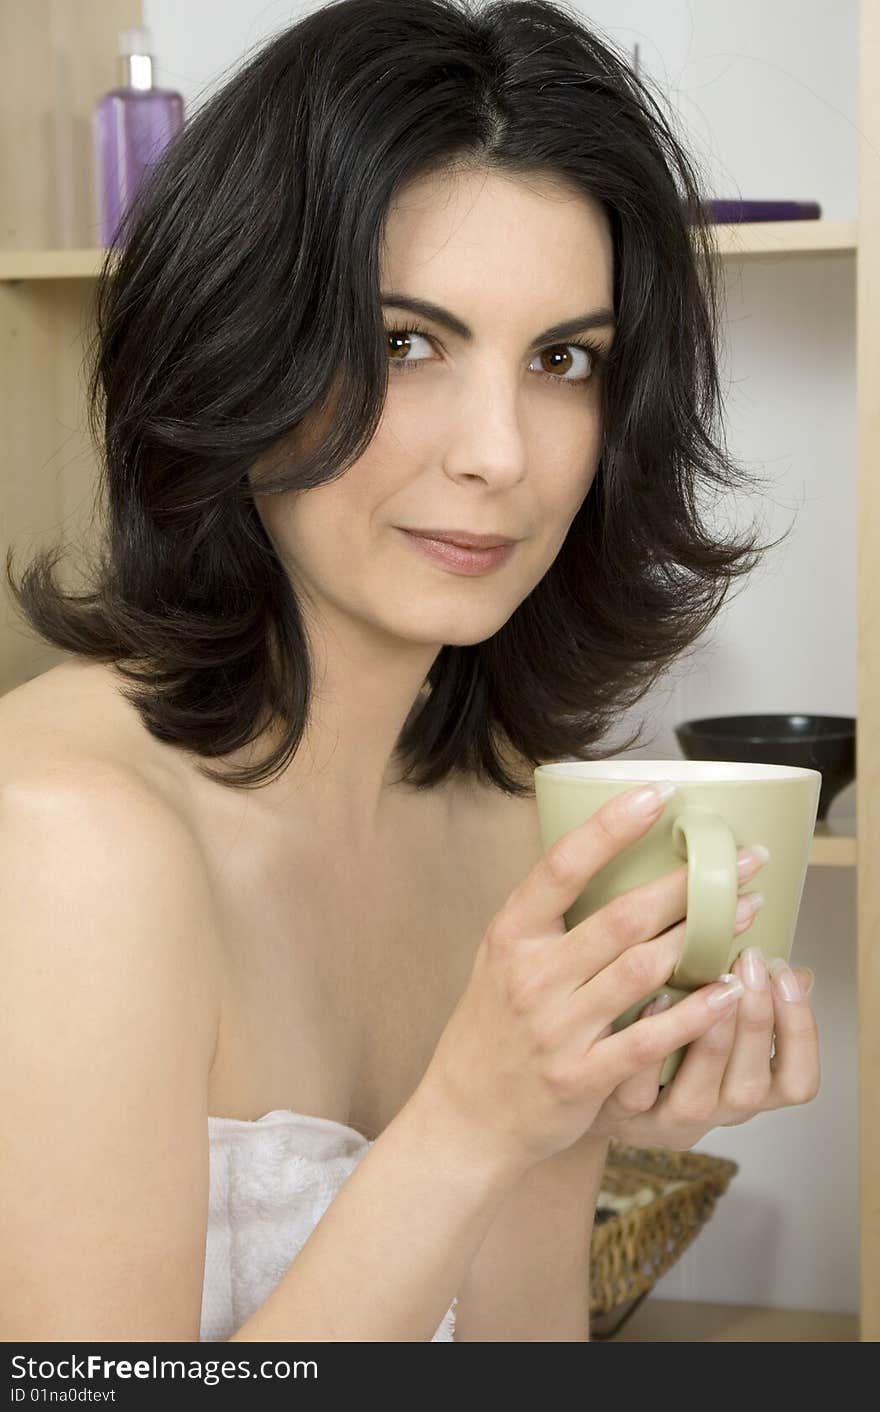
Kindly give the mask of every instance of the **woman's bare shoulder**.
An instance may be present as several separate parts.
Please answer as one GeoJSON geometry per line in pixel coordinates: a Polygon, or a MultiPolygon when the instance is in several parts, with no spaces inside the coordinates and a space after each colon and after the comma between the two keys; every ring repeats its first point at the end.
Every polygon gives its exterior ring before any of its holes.
{"type": "Polygon", "coordinates": [[[59,824],[72,852],[81,838],[85,849],[98,838],[125,865],[124,856],[135,868],[139,859],[156,868],[172,862],[176,875],[195,897],[210,898],[210,885],[199,840],[185,804],[184,769],[176,760],[176,753],[151,737],[132,703],[120,693],[127,680],[110,667],[73,658],[22,683],[0,696],[0,794],[6,818],[14,821],[17,810],[25,810],[30,824],[39,827],[42,820],[55,838],[59,824]]]}
{"type": "Polygon", "coordinates": [[[173,812],[173,793],[162,787],[162,777],[147,743],[147,732],[135,718],[134,708],[118,694],[118,679],[111,668],[73,659],[17,685],[0,697],[0,788],[6,793],[27,793],[59,798],[73,790],[79,798],[124,798],[173,812]]]}
{"type": "Polygon", "coordinates": [[[44,849],[35,844],[31,872],[51,871],[56,849],[62,845],[68,858],[79,857],[86,882],[93,875],[96,852],[101,855],[100,884],[105,890],[111,863],[119,886],[161,876],[166,895],[172,877],[187,910],[200,921],[196,929],[211,965],[215,965],[215,908],[202,854],[184,811],[176,807],[172,788],[164,789],[152,753],[142,737],[150,739],[131,705],[118,695],[118,680],[111,671],[73,660],[27,681],[0,697],[0,793],[4,820],[14,829],[21,818],[47,843],[44,849]]]}
{"type": "Polygon", "coordinates": [[[221,999],[212,907],[184,830],[122,755],[123,738],[99,679],[68,671],[33,679],[0,699],[0,897],[3,975],[16,1004],[5,1007],[2,1143],[9,1160],[0,1165],[0,1204],[5,1215],[0,1322],[12,1338],[77,1340],[98,1331],[111,1340],[198,1340],[208,1209],[207,1082],[217,1045],[221,999]]]}

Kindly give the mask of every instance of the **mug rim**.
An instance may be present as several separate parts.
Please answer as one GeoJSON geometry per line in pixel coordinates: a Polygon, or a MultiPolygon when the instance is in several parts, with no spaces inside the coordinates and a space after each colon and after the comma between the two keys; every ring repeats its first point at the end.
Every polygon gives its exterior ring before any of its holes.
{"type": "Polygon", "coordinates": [[[534,767],[533,776],[573,783],[585,780],[609,783],[650,783],[661,780],[689,786],[752,785],[759,783],[782,783],[787,780],[813,778],[822,781],[822,771],[800,766],[733,760],[633,759],[590,761],[567,759],[550,762],[534,767]],[[733,767],[748,774],[715,774],[710,779],[686,772],[694,766],[705,766],[715,770],[733,767]]]}

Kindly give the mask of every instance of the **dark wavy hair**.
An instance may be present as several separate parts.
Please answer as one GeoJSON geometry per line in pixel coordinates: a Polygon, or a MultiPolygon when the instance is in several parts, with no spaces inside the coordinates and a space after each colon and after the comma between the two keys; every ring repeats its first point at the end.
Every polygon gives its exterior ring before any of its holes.
{"type": "Polygon", "coordinates": [[[18,608],[43,638],[69,652],[115,665],[133,686],[124,692],[154,737],[193,753],[206,777],[241,788],[268,783],[294,756],[307,724],[313,676],[300,603],[256,512],[252,494],[308,490],[342,474],[364,453],[379,423],[387,389],[387,341],[380,309],[378,253],[388,206],[401,184],[431,172],[488,169],[514,178],[537,173],[572,184],[605,208],[613,242],[616,331],[603,388],[604,437],[596,475],[552,566],[499,630],[480,644],[441,646],[396,744],[401,779],[421,790],[461,771],[515,795],[534,792],[529,766],[559,758],[603,759],[608,728],[710,624],[735,577],[750,571],[768,546],[718,537],[700,522],[700,496],[746,480],[723,446],[717,344],[718,257],[694,167],[658,103],[622,54],[561,5],[536,0],[336,0],[314,11],[261,46],[191,118],[154,166],[103,261],[95,292],[88,398],[89,427],[99,448],[106,518],[87,594],[64,593],[53,578],[58,545],[37,554],[16,586],[8,552],[5,571],[18,608]],[[257,741],[270,726],[281,741],[261,762],[221,772],[202,763],[257,741]],[[294,451],[288,440],[307,414],[328,410],[319,438],[294,451]],[[247,474],[260,461],[259,485],[247,474]]]}

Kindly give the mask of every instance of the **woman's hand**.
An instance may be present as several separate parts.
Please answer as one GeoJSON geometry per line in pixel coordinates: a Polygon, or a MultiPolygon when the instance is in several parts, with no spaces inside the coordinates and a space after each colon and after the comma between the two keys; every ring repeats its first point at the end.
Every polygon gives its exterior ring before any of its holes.
{"type": "MultiPolygon", "coordinates": [[[[439,1118],[462,1134],[469,1148],[524,1168],[568,1147],[602,1120],[616,1123],[654,1106],[664,1056],[685,1045],[693,1045],[681,1088],[691,1091],[694,1056],[716,1048],[719,1034],[704,1038],[724,1013],[715,1005],[739,1003],[728,985],[713,983],[692,992],[665,1013],[643,1018],[615,1033],[611,1022],[670,980],[684,944],[688,865],[621,894],[567,931],[563,919],[593,875],[646,834],[663,812],[660,798],[648,814],[632,811],[639,788],[617,794],[585,821],[556,840],[495,915],[478,948],[469,981],[438,1042],[420,1085],[439,1118]]],[[[788,1063],[788,1030],[781,1028],[781,1062],[788,1063]]],[[[707,1109],[705,1084],[697,1086],[704,1123],[707,1109]]],[[[746,1077],[753,1098],[753,1063],[746,1077]]],[[[768,1064],[771,1030],[767,1029],[765,1060],[768,1064]]],[[[699,1135],[689,1127],[685,1147],[699,1135]]],[[[742,1082],[737,1080],[736,1101],[742,1102],[742,1082]]]]}
{"type": "Polygon", "coordinates": [[[770,977],[759,951],[751,958],[742,952],[733,969],[747,988],[736,1006],[689,1046],[674,1079],[659,1090],[660,1063],[621,1084],[606,1101],[591,1128],[596,1135],[612,1136],[632,1146],[659,1146],[679,1150],[690,1148],[714,1127],[741,1124],[761,1112],[810,1102],[820,1087],[820,1064],[817,1025],[808,999],[813,977],[807,969],[776,968],[770,977]]]}

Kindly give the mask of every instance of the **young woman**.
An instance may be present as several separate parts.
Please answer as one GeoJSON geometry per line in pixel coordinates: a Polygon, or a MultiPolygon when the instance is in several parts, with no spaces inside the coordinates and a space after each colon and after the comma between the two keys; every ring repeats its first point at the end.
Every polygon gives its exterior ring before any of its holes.
{"type": "MultiPolygon", "coordinates": [[[[699,522],[698,496],[742,477],[717,442],[716,278],[695,174],[650,94],[615,51],[566,10],[541,1],[479,5],[453,0],[337,0],[265,44],[187,124],[144,186],[100,281],[89,413],[104,454],[106,512],[89,594],[64,593],[45,554],[12,587],[28,624],[71,657],[0,701],[0,879],[4,977],[0,1305],[5,1339],[442,1341],[587,1341],[589,1236],[609,1137],[686,1149],[714,1127],[814,1097],[820,1080],[815,1021],[797,978],[738,960],[736,975],[614,1035],[610,1022],[671,975],[684,936],[685,868],[637,889],[567,933],[562,917],[591,875],[652,825],[629,791],[544,854],[538,836],[531,770],[545,759],[607,757],[612,723],[712,621],[731,582],[760,558],[754,540],[720,543],[699,522]],[[690,1044],[676,1080],[657,1090],[664,1055],[690,1044]]],[[[741,849],[743,882],[760,863],[741,849]]]]}

